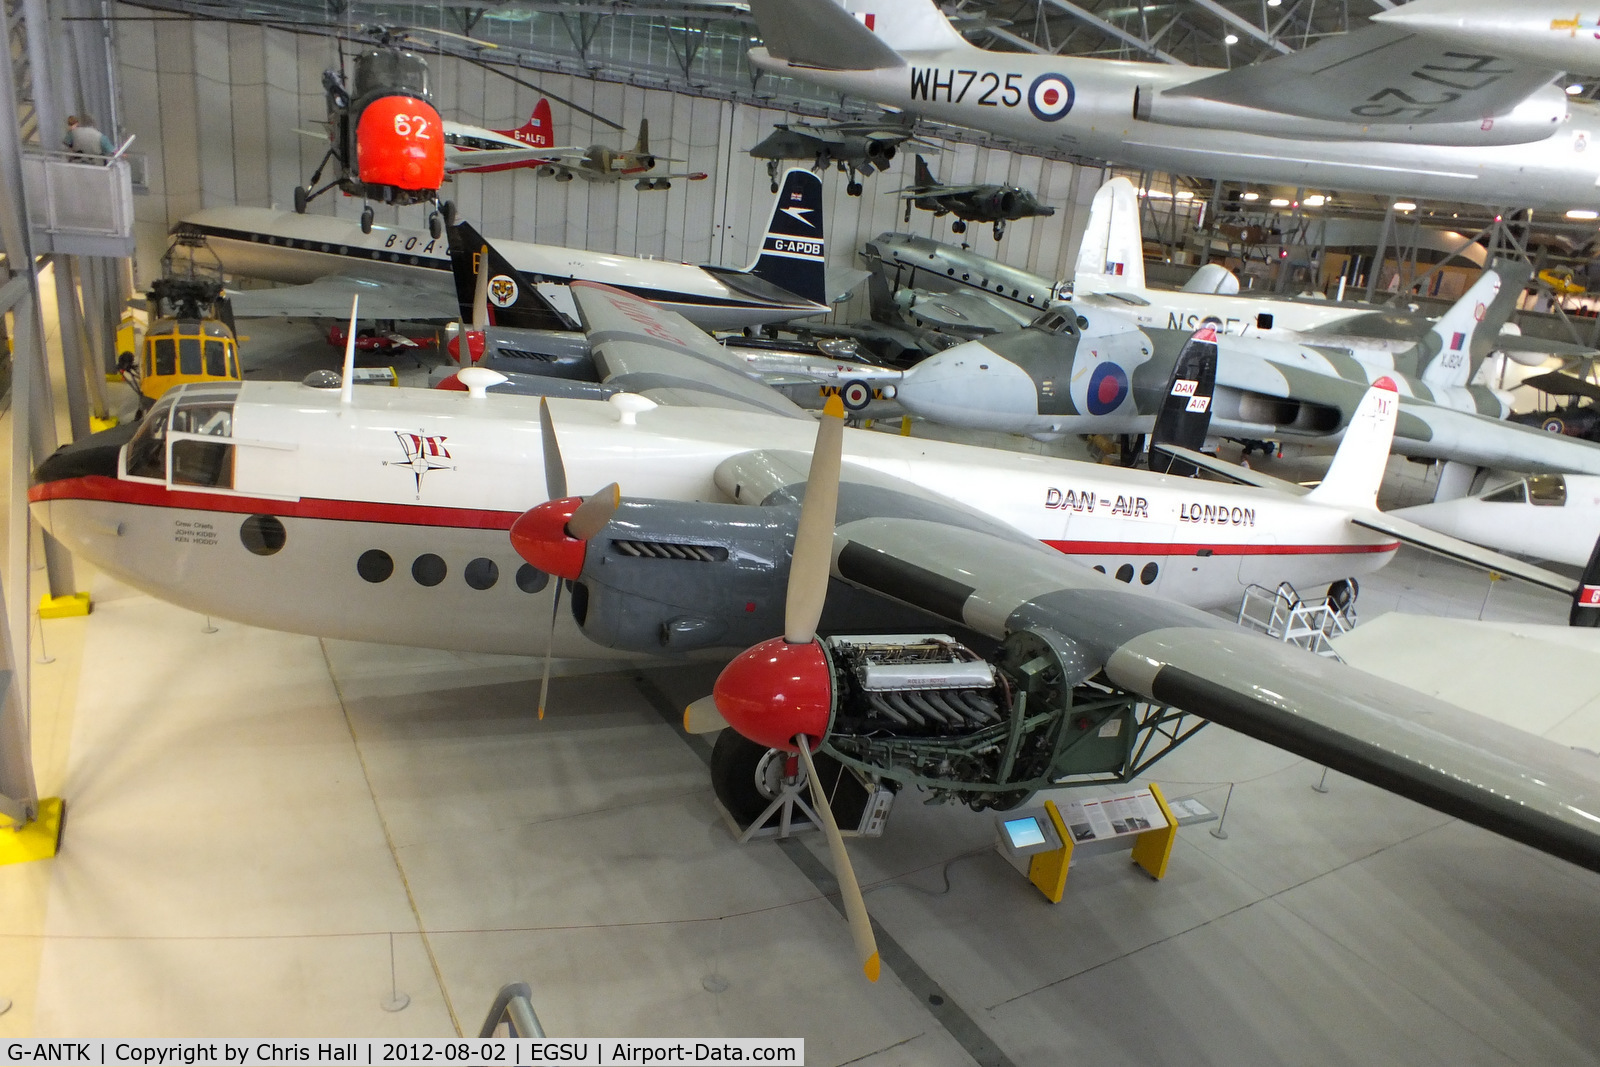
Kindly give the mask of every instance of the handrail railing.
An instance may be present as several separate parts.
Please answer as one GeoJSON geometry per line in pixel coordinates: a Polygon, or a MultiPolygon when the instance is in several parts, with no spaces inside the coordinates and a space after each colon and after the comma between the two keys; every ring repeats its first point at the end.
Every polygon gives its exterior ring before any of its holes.
{"type": "Polygon", "coordinates": [[[500,990],[487,1015],[478,1036],[483,1039],[501,1036],[515,1038],[544,1038],[546,1034],[531,1004],[531,990],[526,983],[519,982],[506,985],[500,990]],[[504,1034],[496,1033],[503,1024],[508,1032],[504,1034]]]}
{"type": "Polygon", "coordinates": [[[1240,625],[1255,629],[1275,639],[1301,647],[1323,656],[1339,659],[1329,640],[1349,631],[1356,623],[1354,596],[1336,598],[1328,596],[1311,600],[1302,600],[1292,585],[1283,581],[1274,591],[1258,585],[1249,586],[1241,600],[1237,621],[1240,625]]]}

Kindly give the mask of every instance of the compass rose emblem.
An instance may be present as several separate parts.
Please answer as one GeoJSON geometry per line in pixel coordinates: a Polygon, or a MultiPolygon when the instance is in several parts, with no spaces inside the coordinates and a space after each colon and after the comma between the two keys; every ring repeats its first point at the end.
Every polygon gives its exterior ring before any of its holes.
{"type": "Polygon", "coordinates": [[[455,470],[455,465],[439,461],[452,458],[445,444],[446,436],[394,431],[406,457],[403,461],[385,461],[384,465],[400,467],[410,470],[414,475],[416,492],[419,498],[422,479],[431,470],[455,470]]]}

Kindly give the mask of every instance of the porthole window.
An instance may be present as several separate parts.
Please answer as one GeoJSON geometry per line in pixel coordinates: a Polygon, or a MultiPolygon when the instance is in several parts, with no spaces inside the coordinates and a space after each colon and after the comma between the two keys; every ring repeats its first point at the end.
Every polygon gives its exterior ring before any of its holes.
{"type": "Polygon", "coordinates": [[[394,572],[394,563],[389,554],[379,549],[372,549],[363,553],[358,559],[357,570],[361,578],[372,583],[380,583],[387,580],[394,572]]]}
{"type": "Polygon", "coordinates": [[[426,587],[437,586],[446,578],[448,568],[444,560],[438,555],[431,553],[425,553],[414,560],[411,570],[414,580],[419,584],[426,587]]]}
{"type": "Polygon", "coordinates": [[[1152,584],[1158,576],[1159,572],[1158,565],[1153,561],[1145,564],[1140,573],[1140,583],[1147,586],[1152,584]]]}
{"type": "Polygon", "coordinates": [[[1134,575],[1134,569],[1132,565],[1126,563],[1118,567],[1115,577],[1118,580],[1125,583],[1131,583],[1134,575]]]}
{"type": "Polygon", "coordinates": [[[1107,572],[1106,568],[1102,565],[1096,565],[1092,568],[1097,572],[1102,574],[1106,574],[1107,572]]]}
{"type": "Polygon", "coordinates": [[[464,569],[464,578],[469,587],[476,590],[486,590],[494,586],[498,579],[498,566],[493,560],[481,557],[471,560],[464,569]]]}
{"type": "Polygon", "coordinates": [[[526,593],[532,594],[540,592],[546,588],[549,582],[549,575],[545,572],[525,563],[516,572],[515,581],[519,589],[526,593]]]}
{"type": "Polygon", "coordinates": [[[282,523],[278,518],[268,515],[252,515],[245,519],[241,525],[240,532],[241,541],[248,551],[259,556],[270,556],[282,549],[286,541],[286,532],[282,523]]]}

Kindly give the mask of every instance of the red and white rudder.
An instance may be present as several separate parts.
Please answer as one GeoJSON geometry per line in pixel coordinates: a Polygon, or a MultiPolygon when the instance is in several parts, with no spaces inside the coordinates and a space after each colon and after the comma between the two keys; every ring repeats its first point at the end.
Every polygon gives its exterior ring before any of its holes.
{"type": "Polygon", "coordinates": [[[1399,409],[1399,396],[1395,382],[1385,375],[1373,383],[1358,406],[1345,431],[1342,441],[1322,482],[1307,495],[1307,500],[1340,507],[1376,508],[1377,495],[1388,463],[1399,409]]]}

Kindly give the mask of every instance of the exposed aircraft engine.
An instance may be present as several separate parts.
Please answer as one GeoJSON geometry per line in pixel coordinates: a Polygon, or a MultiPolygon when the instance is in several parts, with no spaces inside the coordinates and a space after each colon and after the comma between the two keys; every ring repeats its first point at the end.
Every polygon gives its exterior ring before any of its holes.
{"type": "Polygon", "coordinates": [[[881,169],[894,159],[896,154],[896,144],[874,139],[868,139],[866,143],[865,152],[868,159],[881,169]]]}
{"type": "Polygon", "coordinates": [[[1011,190],[1002,190],[989,197],[984,205],[984,216],[991,216],[1010,217],[1015,213],[1017,205],[1017,197],[1015,192],[1011,190]]]}
{"type": "Polygon", "coordinates": [[[836,636],[774,656],[768,642],[733,661],[716,683],[716,707],[740,734],[764,745],[802,734],[822,738],[828,753],[864,775],[928,790],[935,800],[958,800],[978,810],[1014,807],[1040,789],[1061,781],[1126,781],[1154,752],[1184,739],[1198,723],[1162,731],[1163,744],[1150,746],[1146,731],[1178,723],[1168,710],[1144,704],[1098,680],[1101,665],[1079,644],[1053,631],[1020,630],[1007,638],[987,661],[949,636],[938,634],[836,636]]]}

